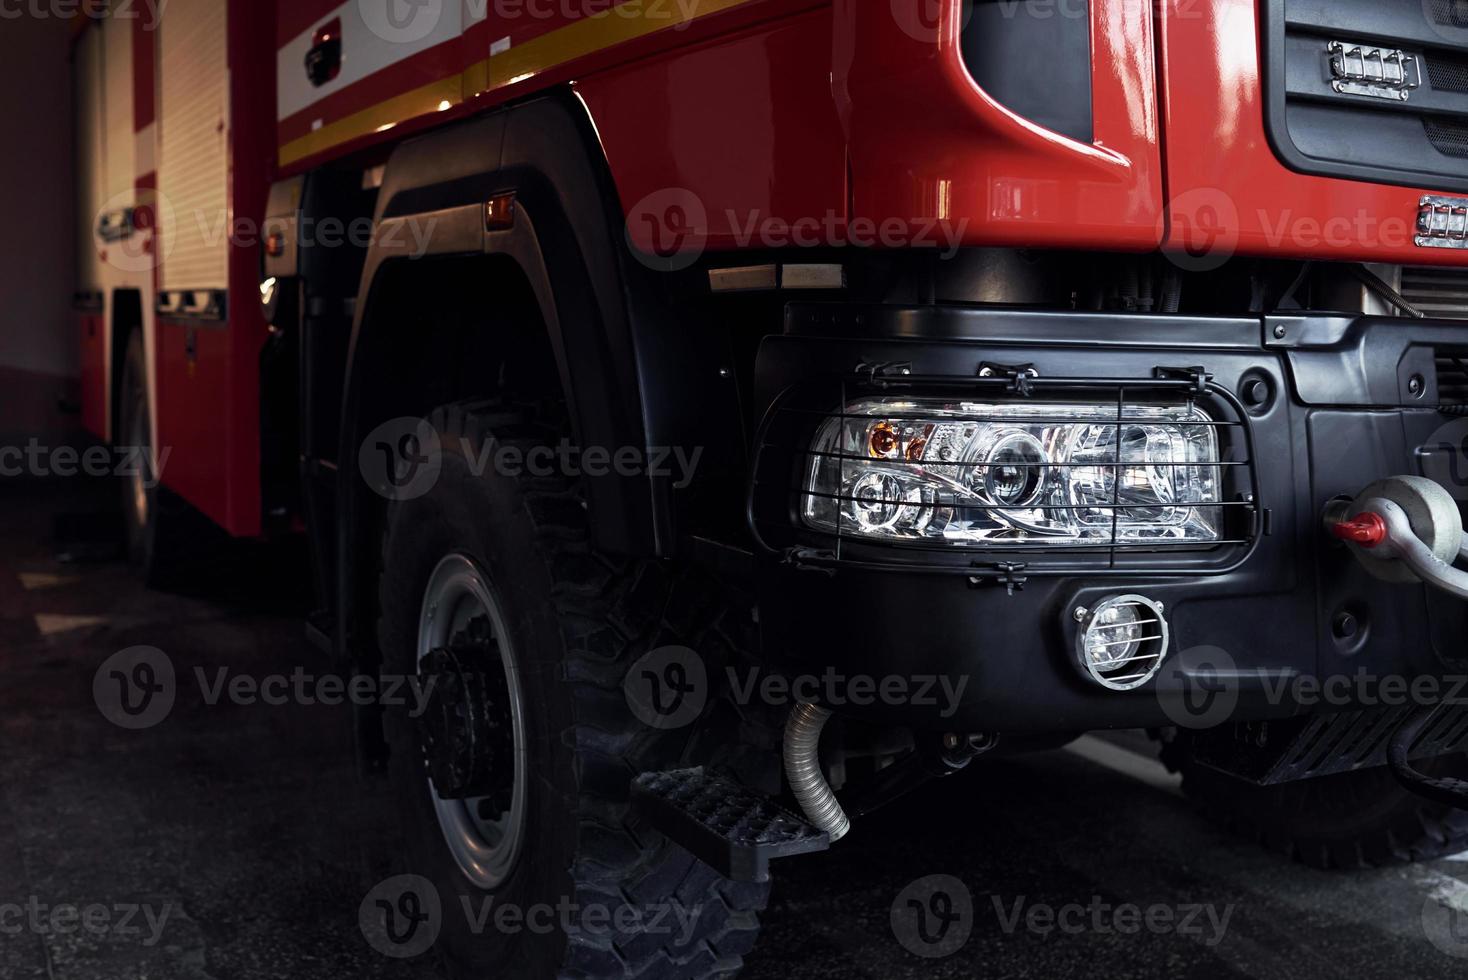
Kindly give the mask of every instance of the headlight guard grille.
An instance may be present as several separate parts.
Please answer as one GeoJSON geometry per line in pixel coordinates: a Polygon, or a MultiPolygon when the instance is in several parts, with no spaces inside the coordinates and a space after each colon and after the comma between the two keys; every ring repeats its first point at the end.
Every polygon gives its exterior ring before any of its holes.
{"type": "MultiPolygon", "coordinates": [[[[802,567],[832,570],[843,567],[964,576],[976,582],[995,579],[1015,587],[1031,576],[1086,575],[1214,575],[1228,573],[1247,560],[1268,523],[1254,464],[1253,436],[1246,411],[1230,391],[1214,383],[1202,369],[1156,368],[1151,378],[1039,377],[1030,368],[986,365],[976,377],[917,376],[902,364],[863,366],[851,374],[813,378],[788,387],[772,402],[757,433],[748,492],[748,520],[761,550],[802,567]],[[955,508],[1004,515],[1024,511],[1051,519],[1085,509],[1094,521],[1097,511],[1109,515],[1110,531],[1093,523],[1085,534],[1016,533],[977,540],[876,538],[855,531],[848,520],[811,521],[813,497],[829,496],[838,510],[854,501],[850,492],[823,492],[812,482],[818,456],[830,467],[870,467],[902,477],[905,470],[997,470],[972,460],[935,467],[932,458],[883,457],[875,461],[844,446],[834,452],[820,445],[822,429],[856,420],[919,418],[936,402],[945,402],[944,418],[979,426],[1053,423],[1114,428],[1114,457],[1086,460],[1089,474],[1107,476],[1115,497],[1008,506],[940,493],[899,500],[909,514],[955,508]],[[1129,541],[1120,526],[1141,507],[1120,494],[1132,471],[1185,466],[1212,474],[1214,490],[1204,502],[1172,502],[1168,511],[1209,510],[1218,533],[1207,540],[1160,537],[1129,541]],[[1127,429],[1141,424],[1207,431],[1208,456],[1134,462],[1121,455],[1127,429]],[[871,403],[885,398],[917,407],[912,411],[872,412],[871,403]],[[1078,409],[1074,418],[1050,418],[1067,405],[1078,409]]],[[[1010,438],[1000,489],[1025,496],[1027,474],[1080,468],[1036,455],[1025,439],[1010,438]]],[[[895,503],[880,490],[874,500],[895,503]]]]}

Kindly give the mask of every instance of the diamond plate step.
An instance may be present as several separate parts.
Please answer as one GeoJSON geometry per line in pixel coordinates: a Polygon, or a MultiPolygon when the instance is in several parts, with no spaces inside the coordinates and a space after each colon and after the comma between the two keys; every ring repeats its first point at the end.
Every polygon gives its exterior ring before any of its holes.
{"type": "Polygon", "coordinates": [[[701,767],[641,774],[633,780],[631,796],[634,808],[658,830],[733,881],[767,882],[770,860],[826,850],[830,845],[829,835],[767,797],[727,777],[701,767]]]}

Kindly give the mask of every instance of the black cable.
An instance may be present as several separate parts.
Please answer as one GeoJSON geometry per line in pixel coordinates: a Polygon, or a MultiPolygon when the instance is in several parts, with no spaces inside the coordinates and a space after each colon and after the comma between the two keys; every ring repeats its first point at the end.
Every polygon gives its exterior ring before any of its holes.
{"type": "Polygon", "coordinates": [[[1414,318],[1425,318],[1426,314],[1414,306],[1387,282],[1360,264],[1347,267],[1357,279],[1383,299],[1408,316],[1414,318]]]}

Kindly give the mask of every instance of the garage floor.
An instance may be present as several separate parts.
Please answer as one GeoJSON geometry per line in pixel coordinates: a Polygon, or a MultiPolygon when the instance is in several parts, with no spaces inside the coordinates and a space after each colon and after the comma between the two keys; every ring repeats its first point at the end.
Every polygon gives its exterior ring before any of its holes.
{"type": "MultiPolygon", "coordinates": [[[[243,669],[258,675],[326,666],[302,635],[300,587],[273,575],[266,583],[245,564],[195,598],[146,592],[118,561],[66,552],[53,533],[53,518],[93,507],[99,487],[0,486],[0,919],[0,977],[69,980],[433,977],[438,973],[428,959],[392,960],[372,950],[358,928],[358,905],[391,867],[392,809],[381,789],[355,776],[344,708],[210,705],[187,685],[166,721],[142,732],[119,729],[98,712],[92,685],[97,668],[115,652],[140,644],[164,649],[181,671],[243,669]]],[[[1112,743],[1087,739],[1062,752],[988,765],[871,818],[831,853],[781,865],[763,939],[744,976],[751,979],[929,977],[1285,978],[1462,977],[1468,969],[1468,864],[1457,860],[1358,875],[1316,873],[1232,840],[1195,815],[1157,764],[1112,743]]]]}

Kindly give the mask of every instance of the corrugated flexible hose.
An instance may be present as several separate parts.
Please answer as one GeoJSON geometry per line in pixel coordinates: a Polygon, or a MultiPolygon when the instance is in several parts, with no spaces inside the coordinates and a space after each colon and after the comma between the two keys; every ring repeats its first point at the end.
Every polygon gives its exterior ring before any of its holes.
{"type": "Polygon", "coordinates": [[[783,750],[786,775],[796,799],[806,817],[819,829],[827,832],[834,843],[850,831],[850,822],[825,778],[820,766],[819,745],[822,730],[832,714],[829,710],[807,703],[799,703],[791,712],[785,729],[783,750]]]}

